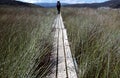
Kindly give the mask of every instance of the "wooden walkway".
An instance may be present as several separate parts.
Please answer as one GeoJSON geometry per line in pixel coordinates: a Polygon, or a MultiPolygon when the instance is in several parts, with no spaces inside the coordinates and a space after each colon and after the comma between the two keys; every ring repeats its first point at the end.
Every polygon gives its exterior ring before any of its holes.
{"type": "Polygon", "coordinates": [[[63,21],[60,13],[56,18],[53,25],[54,29],[54,52],[52,54],[52,58],[54,61],[55,65],[51,72],[51,75],[48,77],[46,78],[77,78],[77,75],[74,64],[72,57],[71,52],[69,45],[68,39],[67,37],[67,33],[63,23],[63,21]]]}

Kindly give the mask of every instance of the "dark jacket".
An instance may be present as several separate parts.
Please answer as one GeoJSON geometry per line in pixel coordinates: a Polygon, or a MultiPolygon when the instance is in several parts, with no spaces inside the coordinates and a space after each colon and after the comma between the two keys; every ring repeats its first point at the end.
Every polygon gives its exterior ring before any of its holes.
{"type": "Polygon", "coordinates": [[[57,8],[60,12],[61,5],[60,1],[57,1],[57,8]]]}

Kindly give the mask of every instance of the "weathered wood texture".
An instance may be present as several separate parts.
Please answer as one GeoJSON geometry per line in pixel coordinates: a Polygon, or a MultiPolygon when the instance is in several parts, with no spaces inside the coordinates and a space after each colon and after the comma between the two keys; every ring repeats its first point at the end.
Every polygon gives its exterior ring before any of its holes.
{"type": "Polygon", "coordinates": [[[50,59],[54,60],[54,66],[52,70],[51,71],[50,77],[49,75],[47,78],[78,78],[77,75],[75,68],[74,62],[72,56],[71,51],[69,45],[67,34],[67,32],[64,26],[63,21],[60,13],[56,18],[53,25],[54,33],[54,41],[53,46],[54,44],[54,50],[52,54],[52,58],[50,59]]]}

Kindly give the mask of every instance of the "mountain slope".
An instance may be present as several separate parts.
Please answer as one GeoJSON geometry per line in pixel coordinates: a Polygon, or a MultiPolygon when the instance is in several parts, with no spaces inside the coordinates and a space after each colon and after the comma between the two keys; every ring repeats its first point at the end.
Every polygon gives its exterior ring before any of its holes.
{"type": "MultiPolygon", "coordinates": [[[[7,5],[14,6],[18,6],[31,7],[38,7],[38,6],[30,3],[26,3],[18,1],[12,0],[1,0],[0,3],[0,5],[7,5]]],[[[41,7],[40,5],[39,7],[41,7]]]]}
{"type": "Polygon", "coordinates": [[[106,7],[116,8],[120,8],[120,0],[109,0],[111,1],[107,1],[102,3],[95,3],[87,4],[89,3],[81,4],[75,4],[67,5],[64,7],[86,7],[93,8],[106,7]]]}

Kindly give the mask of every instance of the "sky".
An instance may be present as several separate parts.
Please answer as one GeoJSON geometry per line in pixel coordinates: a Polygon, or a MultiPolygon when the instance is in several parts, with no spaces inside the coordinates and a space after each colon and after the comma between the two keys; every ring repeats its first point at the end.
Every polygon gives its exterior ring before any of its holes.
{"type": "MultiPolygon", "coordinates": [[[[109,0],[60,0],[60,2],[67,3],[96,3],[108,1],[109,0]]],[[[17,0],[20,1],[32,3],[36,3],[45,2],[50,3],[54,3],[58,0],[17,0]]]]}

